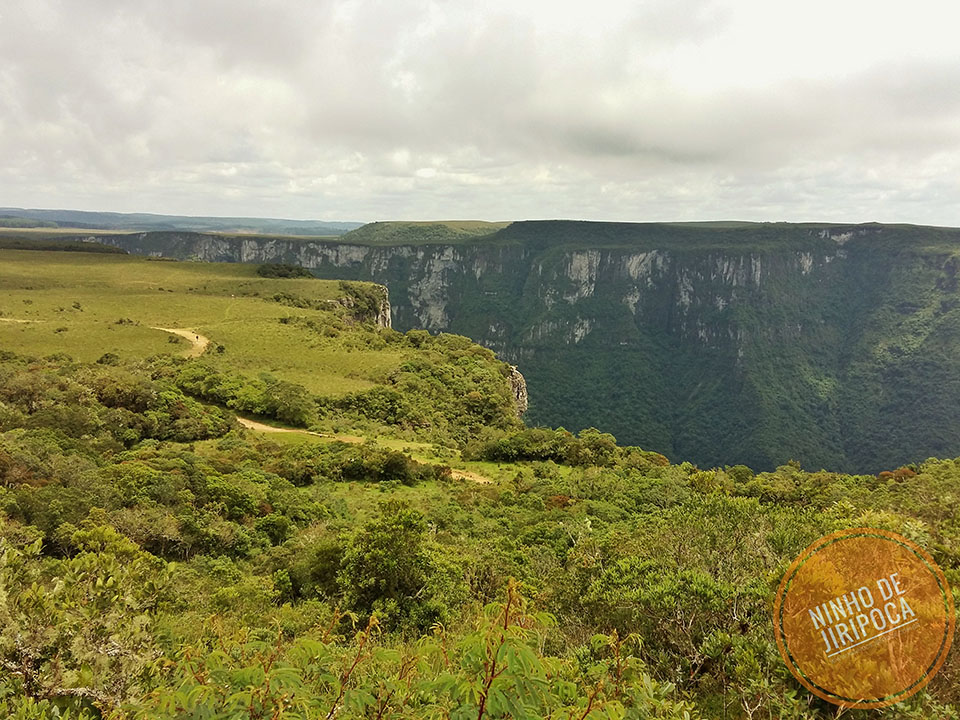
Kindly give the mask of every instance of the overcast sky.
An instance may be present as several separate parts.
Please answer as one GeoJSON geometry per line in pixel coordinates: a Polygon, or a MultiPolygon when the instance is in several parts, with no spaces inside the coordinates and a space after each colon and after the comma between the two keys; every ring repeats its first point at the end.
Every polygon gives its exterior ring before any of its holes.
{"type": "Polygon", "coordinates": [[[452,0],[308,0],[0,0],[0,205],[210,215],[243,215],[338,220],[579,218],[629,220],[705,219],[891,221],[960,225],[960,3],[956,0],[627,0],[452,0]]]}

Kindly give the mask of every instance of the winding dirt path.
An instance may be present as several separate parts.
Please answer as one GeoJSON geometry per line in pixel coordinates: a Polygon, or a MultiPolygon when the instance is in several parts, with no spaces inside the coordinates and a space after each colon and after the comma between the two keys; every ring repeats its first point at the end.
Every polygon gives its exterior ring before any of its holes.
{"type": "MultiPolygon", "coordinates": [[[[265,433],[292,433],[320,437],[350,443],[363,443],[365,439],[359,436],[347,435],[331,435],[300,429],[271,426],[248,418],[237,416],[238,423],[245,428],[265,433]]],[[[189,329],[169,328],[149,326],[153,329],[173,334],[186,339],[192,346],[181,355],[190,358],[198,357],[204,353],[210,344],[210,339],[189,329]]],[[[452,476],[457,479],[467,480],[480,484],[493,484],[491,479],[467,470],[451,469],[452,476]]],[[[30,320],[7,318],[0,318],[0,322],[17,323],[27,323],[44,322],[40,320],[30,320]]]]}
{"type": "Polygon", "coordinates": [[[269,425],[247,418],[237,415],[237,420],[240,425],[248,429],[266,433],[289,433],[313,436],[350,443],[362,443],[366,440],[361,436],[329,434],[321,433],[295,428],[288,428],[269,425]]]}
{"type": "Polygon", "coordinates": [[[266,433],[290,433],[310,435],[321,437],[325,437],[323,434],[311,431],[299,429],[277,427],[258,422],[238,415],[237,418],[238,423],[245,428],[266,433]]]}
{"type": "Polygon", "coordinates": [[[468,480],[480,484],[491,484],[494,482],[491,479],[474,472],[466,470],[452,469],[451,470],[451,474],[455,479],[468,480]]]}
{"type": "MultiPolygon", "coordinates": [[[[345,435],[331,435],[301,429],[277,427],[237,415],[237,420],[240,425],[248,429],[265,433],[292,433],[320,437],[350,443],[364,443],[364,438],[359,436],[345,435]]],[[[186,339],[191,343],[191,348],[183,354],[187,357],[198,357],[205,351],[210,343],[209,339],[188,329],[179,329],[152,327],[151,329],[159,330],[177,335],[186,339]]],[[[454,478],[474,482],[478,484],[493,484],[491,479],[467,470],[452,469],[451,473],[454,478]]]]}
{"type": "MultiPolygon", "coordinates": [[[[245,428],[266,433],[292,433],[320,437],[350,443],[364,443],[364,438],[359,436],[345,435],[334,435],[321,433],[300,429],[276,427],[246,418],[237,415],[237,422],[245,428]]],[[[493,484],[491,479],[467,470],[451,469],[451,474],[455,479],[467,480],[480,484],[493,484]]]]}
{"type": "Polygon", "coordinates": [[[185,338],[191,343],[191,348],[181,354],[185,357],[192,358],[198,357],[204,353],[210,343],[209,338],[198,334],[192,330],[188,329],[174,329],[151,326],[151,329],[159,330],[185,338]]]}

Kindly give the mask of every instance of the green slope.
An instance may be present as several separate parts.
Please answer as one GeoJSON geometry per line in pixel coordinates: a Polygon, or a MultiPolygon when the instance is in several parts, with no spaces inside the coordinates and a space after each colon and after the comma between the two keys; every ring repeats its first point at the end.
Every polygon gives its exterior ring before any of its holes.
{"type": "Polygon", "coordinates": [[[344,242],[363,244],[398,245],[446,244],[467,242],[490,236],[510,224],[478,221],[442,221],[430,222],[390,221],[370,223],[347,233],[343,236],[344,242]]]}

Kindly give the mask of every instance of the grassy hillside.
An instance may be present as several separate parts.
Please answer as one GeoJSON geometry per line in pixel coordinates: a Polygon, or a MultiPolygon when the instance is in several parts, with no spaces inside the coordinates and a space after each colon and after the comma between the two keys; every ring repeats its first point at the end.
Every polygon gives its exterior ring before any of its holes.
{"type": "MultiPolygon", "coordinates": [[[[322,314],[316,310],[294,308],[268,300],[281,291],[319,302],[335,300],[341,295],[336,281],[272,279],[258,278],[255,266],[184,263],[126,257],[79,257],[71,254],[1,251],[0,256],[0,281],[5,291],[0,303],[0,338],[4,347],[18,347],[22,353],[41,356],[61,351],[81,361],[92,362],[108,351],[125,359],[140,358],[170,349],[169,334],[151,327],[192,328],[219,344],[229,345],[233,363],[239,367],[254,360],[262,370],[291,372],[290,379],[312,378],[314,390],[344,391],[370,386],[361,369],[348,367],[343,360],[325,364],[321,344],[309,344],[294,327],[279,324],[280,317],[310,318],[322,314]]],[[[397,358],[383,357],[386,364],[397,358]]]]}
{"type": "Polygon", "coordinates": [[[476,391],[474,422],[513,417],[507,366],[495,361],[492,353],[455,336],[432,338],[426,333],[405,335],[389,330],[378,331],[373,324],[384,298],[376,286],[314,279],[265,278],[258,275],[256,266],[166,261],[131,257],[49,252],[0,251],[0,284],[5,291],[0,303],[0,346],[34,357],[62,353],[81,362],[94,362],[108,355],[124,362],[163,353],[188,354],[187,340],[161,329],[185,329],[209,340],[209,350],[193,366],[177,369],[183,383],[211,399],[277,417],[276,406],[270,411],[244,394],[269,393],[276,383],[303,407],[279,419],[331,429],[350,421],[373,427],[391,423],[395,430],[448,442],[462,430],[449,423],[439,425],[425,417],[427,405],[446,407],[453,416],[466,393],[476,391]],[[445,384],[425,387],[410,397],[400,397],[400,391],[424,384],[453,357],[462,359],[456,373],[444,373],[445,384]]]}
{"type": "Polygon", "coordinates": [[[343,242],[386,245],[454,244],[490,237],[510,224],[476,221],[451,221],[429,222],[392,221],[370,223],[349,232],[343,236],[343,242]]]}

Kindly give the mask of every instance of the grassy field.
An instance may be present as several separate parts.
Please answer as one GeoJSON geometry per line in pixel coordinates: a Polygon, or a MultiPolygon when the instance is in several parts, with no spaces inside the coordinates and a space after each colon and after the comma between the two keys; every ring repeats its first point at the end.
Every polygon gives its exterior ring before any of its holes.
{"type": "Polygon", "coordinates": [[[348,243],[379,245],[407,244],[411,245],[434,244],[454,244],[476,240],[493,234],[509,225],[509,222],[457,221],[420,221],[416,222],[398,221],[370,223],[345,234],[338,241],[348,243]]]}
{"type": "MultiPolygon", "coordinates": [[[[294,279],[262,278],[252,265],[173,261],[121,255],[0,250],[0,348],[39,358],[61,352],[81,362],[93,362],[110,352],[125,361],[166,353],[188,356],[194,348],[193,337],[183,338],[169,332],[173,329],[192,332],[209,341],[202,362],[254,378],[267,374],[301,385],[315,395],[336,395],[368,389],[383,382],[418,351],[406,345],[388,344],[368,329],[347,326],[328,334],[339,320],[336,310],[292,307],[272,299],[278,292],[320,306],[345,295],[339,281],[312,278],[294,279]],[[305,326],[309,320],[324,333],[305,326]]],[[[460,472],[459,477],[481,482],[513,478],[512,473],[493,464],[463,462],[457,451],[404,437],[390,439],[387,428],[360,428],[332,420],[323,437],[297,432],[260,433],[269,441],[282,444],[329,442],[339,439],[355,442],[374,437],[381,447],[402,451],[420,462],[449,464],[460,472]]]]}
{"type": "Polygon", "coordinates": [[[368,388],[402,361],[402,352],[371,349],[354,353],[342,338],[332,338],[279,322],[279,318],[292,316],[323,321],[328,312],[290,307],[268,300],[279,291],[316,301],[333,300],[342,295],[337,282],[312,279],[267,279],[256,276],[256,266],[163,261],[125,256],[0,250],[0,348],[39,357],[62,352],[82,361],[94,361],[109,351],[123,358],[137,358],[165,352],[186,352],[187,343],[172,344],[170,334],[151,327],[188,328],[209,337],[214,347],[224,345],[224,353],[209,352],[206,357],[215,365],[230,367],[252,375],[268,372],[322,394],[337,394],[368,388]]]}

